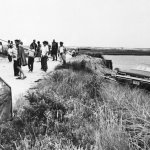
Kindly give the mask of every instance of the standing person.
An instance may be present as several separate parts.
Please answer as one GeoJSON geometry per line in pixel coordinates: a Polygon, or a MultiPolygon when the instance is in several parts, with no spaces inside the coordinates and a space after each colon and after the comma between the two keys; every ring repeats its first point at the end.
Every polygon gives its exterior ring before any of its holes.
{"type": "Polygon", "coordinates": [[[56,40],[53,40],[52,45],[52,49],[51,54],[53,58],[53,62],[55,59],[57,62],[57,57],[58,47],[58,43],[54,41],[56,40]]]}
{"type": "Polygon", "coordinates": [[[1,41],[0,44],[0,53],[3,53],[3,46],[1,41]]]}
{"type": "Polygon", "coordinates": [[[32,72],[33,70],[34,59],[35,55],[35,51],[33,47],[31,46],[29,51],[28,54],[29,54],[28,57],[28,64],[29,72],[32,72]]]}
{"type": "Polygon", "coordinates": [[[18,78],[16,79],[25,79],[26,77],[22,69],[21,70],[21,66],[24,66],[26,63],[25,55],[23,47],[20,46],[20,40],[15,40],[15,43],[17,51],[17,61],[15,65],[15,70],[16,68],[19,70],[19,74],[20,73],[18,78]]]}
{"type": "Polygon", "coordinates": [[[20,41],[19,47],[20,45],[20,49],[22,49],[21,56],[21,64],[22,66],[26,66],[27,65],[26,56],[24,50],[23,43],[20,39],[19,41],[20,41]]]}
{"type": "Polygon", "coordinates": [[[7,42],[7,50],[6,48],[4,54],[6,51],[7,56],[8,54],[8,49],[9,49],[11,44],[9,39],[7,42]]]}
{"type": "Polygon", "coordinates": [[[9,45],[8,52],[8,58],[9,62],[12,62],[12,51],[13,45],[9,45]]]}
{"type": "Polygon", "coordinates": [[[13,64],[14,72],[14,76],[19,76],[19,69],[16,67],[18,66],[17,62],[18,64],[17,59],[17,53],[18,55],[17,48],[15,47],[12,48],[12,52],[13,64]]]}
{"type": "Polygon", "coordinates": [[[63,42],[60,42],[59,53],[60,51],[60,60],[63,61],[63,65],[67,64],[66,63],[66,49],[63,45],[63,42]]]}
{"type": "Polygon", "coordinates": [[[10,44],[11,45],[13,46],[13,41],[11,41],[10,44]]]}
{"type": "Polygon", "coordinates": [[[49,50],[48,55],[51,55],[51,45],[49,43],[48,46],[49,50]]]}
{"type": "Polygon", "coordinates": [[[8,40],[8,43],[7,48],[8,46],[8,49],[11,44],[10,40],[8,40]]]}
{"type": "Polygon", "coordinates": [[[48,54],[49,50],[48,46],[48,42],[46,41],[43,42],[42,51],[41,64],[41,69],[46,72],[48,68],[47,64],[48,54]]]}
{"type": "Polygon", "coordinates": [[[37,56],[39,59],[39,63],[41,60],[41,45],[39,40],[37,43],[37,56]]]}
{"type": "Polygon", "coordinates": [[[36,55],[37,55],[37,47],[36,40],[33,40],[33,41],[30,46],[30,50],[32,46],[35,51],[36,55]]]}

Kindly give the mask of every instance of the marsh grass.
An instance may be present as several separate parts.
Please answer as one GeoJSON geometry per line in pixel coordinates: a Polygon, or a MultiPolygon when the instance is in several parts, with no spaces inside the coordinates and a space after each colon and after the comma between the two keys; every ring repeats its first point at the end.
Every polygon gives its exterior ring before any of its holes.
{"type": "Polygon", "coordinates": [[[9,149],[13,147],[18,150],[27,149],[36,150],[40,149],[64,150],[126,150],[132,149],[131,150],[141,149],[146,150],[150,148],[150,100],[149,102],[150,95],[148,92],[137,89],[132,89],[127,85],[123,86],[113,81],[104,79],[101,75],[107,71],[100,60],[85,56],[83,57],[79,57],[74,60],[65,66],[58,66],[54,72],[48,74],[46,78],[39,82],[37,86],[32,90],[29,91],[27,95],[18,102],[17,110],[19,113],[12,122],[9,122],[0,127],[0,144],[9,149]],[[29,104],[25,102],[25,98],[29,104]],[[85,66],[82,69],[81,66],[85,66]],[[84,65],[82,63],[84,60],[84,65]]]}

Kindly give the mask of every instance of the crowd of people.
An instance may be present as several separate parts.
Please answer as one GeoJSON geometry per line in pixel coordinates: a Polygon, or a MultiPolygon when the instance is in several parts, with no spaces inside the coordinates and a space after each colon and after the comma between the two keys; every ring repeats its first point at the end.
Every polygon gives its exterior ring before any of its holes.
{"type": "MultiPolygon", "coordinates": [[[[36,44],[36,40],[32,40],[34,41],[31,43],[29,48],[27,48],[23,46],[23,42],[20,40],[16,39],[14,42],[9,40],[8,41],[7,47],[8,47],[7,53],[9,62],[13,62],[14,76],[17,76],[16,80],[17,79],[25,79],[26,77],[25,73],[24,72],[21,67],[21,66],[25,66],[28,65],[29,71],[30,72],[32,72],[34,68],[34,60],[36,56],[39,62],[41,62],[41,70],[45,71],[46,72],[48,68],[47,62],[49,56],[52,57],[52,61],[57,61],[59,57],[59,61],[61,61],[64,66],[66,63],[66,49],[63,44],[63,42],[60,42],[58,46],[58,44],[59,43],[54,40],[53,39],[51,46],[47,41],[43,41],[42,45],[39,40],[36,44]],[[28,57],[28,61],[27,62],[26,57],[28,57]]],[[[0,51],[1,53],[3,49],[2,42],[0,42],[0,51]]]]}

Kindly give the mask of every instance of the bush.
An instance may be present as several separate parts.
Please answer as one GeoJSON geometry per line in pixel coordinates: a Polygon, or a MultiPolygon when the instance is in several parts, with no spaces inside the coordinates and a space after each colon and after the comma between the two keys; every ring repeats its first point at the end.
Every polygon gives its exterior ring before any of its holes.
{"type": "Polygon", "coordinates": [[[27,102],[21,109],[13,121],[0,127],[1,131],[0,144],[10,148],[13,146],[19,149],[30,149],[34,150],[39,148],[44,149],[71,149],[78,150],[82,149],[87,150],[101,150],[105,149],[107,150],[112,149],[116,150],[140,149],[150,149],[149,136],[150,131],[149,116],[150,109],[149,93],[136,89],[132,89],[128,86],[123,86],[113,81],[110,81],[103,78],[104,73],[111,71],[103,67],[101,60],[95,59],[90,58],[92,57],[80,56],[78,62],[75,57],[75,62],[71,62],[65,66],[58,66],[54,72],[47,74],[47,77],[41,81],[25,96],[24,101],[27,100],[27,102]],[[82,59],[84,57],[84,66],[82,59]],[[96,65],[98,69],[94,69],[96,65]],[[82,64],[84,67],[81,69],[82,64]]]}

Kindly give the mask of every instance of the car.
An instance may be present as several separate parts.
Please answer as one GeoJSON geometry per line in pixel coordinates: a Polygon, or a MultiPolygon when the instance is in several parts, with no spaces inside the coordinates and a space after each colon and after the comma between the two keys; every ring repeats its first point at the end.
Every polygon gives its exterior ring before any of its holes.
{"type": "Polygon", "coordinates": [[[135,68],[123,70],[119,68],[113,69],[117,72],[116,73],[114,76],[115,79],[121,83],[126,84],[128,84],[134,87],[144,88],[145,89],[150,90],[150,65],[146,64],[141,64],[135,67],[135,68]]]}

